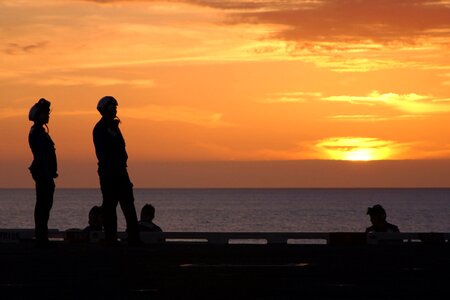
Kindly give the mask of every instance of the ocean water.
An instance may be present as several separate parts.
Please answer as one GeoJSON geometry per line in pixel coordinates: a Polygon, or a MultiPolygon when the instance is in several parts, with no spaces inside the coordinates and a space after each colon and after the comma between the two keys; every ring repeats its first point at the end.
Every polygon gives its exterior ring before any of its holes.
{"type": "MultiPolygon", "coordinates": [[[[339,231],[360,232],[371,224],[366,212],[368,206],[379,204],[383,205],[387,211],[388,221],[398,226],[402,232],[450,232],[450,189],[135,189],[135,203],[138,214],[144,203],[152,203],[156,209],[155,222],[166,231],[221,232],[225,231],[242,232],[331,232],[339,231]]],[[[87,224],[88,211],[92,206],[101,204],[101,192],[97,189],[57,189],[48,227],[63,230],[71,228],[84,228],[87,224]]],[[[33,189],[0,189],[0,228],[34,228],[33,214],[35,197],[33,189]]],[[[117,209],[119,230],[125,230],[125,222],[119,205],[117,209]]]]}

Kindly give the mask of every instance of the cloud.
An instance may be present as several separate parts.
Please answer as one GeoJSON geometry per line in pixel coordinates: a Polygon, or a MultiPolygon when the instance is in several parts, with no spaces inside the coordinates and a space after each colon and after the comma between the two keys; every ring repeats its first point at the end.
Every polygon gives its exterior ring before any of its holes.
{"type": "Polygon", "coordinates": [[[171,2],[188,3],[196,5],[205,6],[225,10],[262,10],[277,9],[289,7],[295,7],[301,4],[303,8],[310,7],[316,5],[323,0],[229,0],[225,1],[221,0],[168,0],[164,1],[158,0],[84,0],[90,2],[94,2],[102,4],[113,3],[138,2],[145,2],[149,3],[154,2],[171,2]]]}
{"type": "Polygon", "coordinates": [[[20,108],[16,108],[6,107],[4,108],[0,108],[0,119],[14,118],[15,117],[23,116],[25,120],[28,118],[28,112],[26,109],[20,108]]]}
{"type": "Polygon", "coordinates": [[[319,92],[306,92],[298,91],[296,92],[274,93],[258,102],[271,104],[276,103],[297,103],[309,101],[324,101],[348,103],[356,105],[377,106],[386,106],[407,113],[400,115],[362,115],[355,114],[349,115],[339,115],[329,117],[336,120],[355,121],[382,121],[396,119],[404,119],[421,118],[425,114],[450,112],[450,98],[440,98],[429,95],[422,95],[414,93],[402,94],[392,93],[381,93],[378,91],[373,91],[365,96],[345,95],[325,96],[319,92]]]}
{"type": "MultiPolygon", "coordinates": [[[[0,120],[3,119],[19,117],[23,118],[24,120],[28,120],[28,115],[29,109],[27,108],[3,107],[5,108],[0,108],[0,120]]],[[[51,113],[58,116],[81,116],[94,115],[98,115],[98,112],[95,110],[61,110],[57,109],[51,113]]],[[[31,107],[32,103],[30,106],[31,107]]]]}
{"type": "Polygon", "coordinates": [[[335,115],[337,116],[332,116],[329,118],[335,120],[340,121],[361,122],[377,122],[395,120],[413,119],[417,119],[424,118],[424,116],[422,115],[335,115]]]}
{"type": "Polygon", "coordinates": [[[147,3],[166,2],[185,3],[208,7],[228,12],[228,22],[232,24],[241,23],[282,25],[284,29],[276,34],[278,38],[291,41],[361,41],[365,40],[380,41],[388,43],[399,40],[411,44],[411,38],[424,35],[444,38],[450,24],[450,7],[447,1],[423,0],[328,0],[231,0],[227,1],[217,0],[170,0],[166,1],[144,0],[85,0],[90,2],[103,3],[118,3],[143,2],[147,3]]]}
{"type": "MultiPolygon", "coordinates": [[[[273,29],[268,31],[259,39],[273,42],[277,46],[256,46],[252,52],[259,55],[263,58],[271,54],[276,57],[280,56],[280,41],[284,42],[282,55],[309,62],[339,72],[360,72],[403,67],[432,69],[449,68],[448,49],[448,38],[450,23],[450,7],[447,1],[423,0],[319,0],[315,1],[297,0],[286,1],[254,0],[225,1],[211,0],[188,0],[184,1],[174,1],[214,8],[225,13],[226,20],[223,24],[234,25],[248,24],[273,29]]],[[[99,1],[104,3],[117,1],[99,1]]]]}
{"type": "Polygon", "coordinates": [[[362,72],[403,67],[430,69],[448,68],[450,64],[448,57],[449,44],[448,39],[450,24],[450,7],[442,2],[427,0],[325,0],[316,2],[312,5],[303,6],[301,2],[292,1],[291,5],[273,9],[235,13],[229,13],[229,23],[234,24],[244,23],[276,26],[278,30],[268,35],[267,39],[281,40],[287,42],[285,50],[286,54],[300,60],[312,62],[319,66],[339,72],[362,72]]]}
{"type": "Polygon", "coordinates": [[[392,118],[390,117],[378,115],[336,115],[329,118],[336,120],[343,121],[368,122],[373,122],[390,120],[392,118]]]}
{"type": "Polygon", "coordinates": [[[62,116],[83,116],[98,115],[98,112],[95,110],[90,109],[92,110],[77,110],[69,111],[63,110],[65,111],[60,111],[56,112],[57,115],[62,116]]]}
{"type": "Polygon", "coordinates": [[[344,102],[352,104],[367,105],[373,106],[378,105],[388,106],[401,111],[414,114],[441,113],[450,111],[450,103],[440,102],[440,100],[430,96],[419,95],[414,93],[405,94],[387,93],[382,94],[377,91],[372,91],[368,96],[331,96],[322,98],[323,101],[344,102]]]}
{"type": "Polygon", "coordinates": [[[23,44],[11,43],[7,44],[5,48],[3,50],[4,53],[10,55],[27,54],[36,52],[42,49],[46,48],[49,43],[48,41],[43,41],[33,44],[23,44]]]}
{"type": "Polygon", "coordinates": [[[324,153],[326,158],[338,160],[360,160],[364,161],[371,160],[375,160],[392,159],[408,149],[408,145],[389,140],[385,140],[369,137],[332,137],[317,142],[315,146],[318,151],[324,153]]]}
{"type": "Polygon", "coordinates": [[[293,103],[304,102],[308,99],[321,97],[322,94],[317,92],[289,92],[287,93],[277,93],[271,94],[266,98],[260,101],[260,102],[265,103],[293,103]]]}
{"type": "MultiPolygon", "coordinates": [[[[313,63],[317,66],[339,72],[363,72],[395,68],[450,69],[448,36],[450,29],[450,8],[447,1],[419,0],[234,0],[227,1],[210,0],[85,0],[59,4],[71,9],[64,10],[48,9],[24,22],[9,20],[12,25],[5,32],[11,32],[10,28],[16,30],[23,39],[2,49],[8,53],[25,53],[36,50],[37,44],[27,44],[23,42],[33,37],[35,32],[52,37],[52,53],[47,53],[48,61],[61,67],[132,65],[157,63],[216,62],[236,61],[297,60],[313,63]],[[98,41],[110,45],[99,54],[94,46],[98,41]],[[27,31],[33,32],[32,36],[22,36],[27,31]],[[65,46],[69,40],[72,46],[68,50],[65,46]],[[70,24],[66,23],[67,18],[74,21],[70,24]],[[126,46],[127,56],[122,54],[126,46]],[[116,14],[118,8],[122,13],[116,14]]],[[[19,1],[27,10],[29,1],[19,1]]],[[[15,41],[16,35],[9,34],[8,40],[15,41]]],[[[13,9],[8,14],[22,14],[13,9]]]]}
{"type": "MultiPolygon", "coordinates": [[[[224,121],[222,113],[201,110],[189,107],[177,106],[146,105],[134,108],[120,108],[118,116],[125,119],[128,118],[144,119],[156,122],[172,122],[185,123],[198,126],[213,128],[234,126],[232,123],[224,121]]],[[[5,108],[0,108],[0,120],[15,117],[21,117],[25,120],[27,120],[28,112],[28,108],[3,107],[5,108]]],[[[51,113],[55,116],[87,116],[98,115],[97,111],[92,109],[88,110],[78,110],[58,109],[51,113]]]]}
{"type": "Polygon", "coordinates": [[[308,5],[303,7],[304,1],[292,1],[290,6],[282,6],[278,9],[264,11],[235,14],[233,20],[237,22],[244,22],[276,24],[288,26],[287,30],[277,33],[278,37],[288,40],[339,41],[359,41],[364,40],[381,41],[386,43],[394,41],[404,41],[411,44],[411,37],[417,37],[424,34],[438,36],[442,35],[438,32],[430,33],[430,30],[447,29],[450,24],[450,8],[440,2],[429,0],[379,0],[375,1],[369,0],[325,0],[315,2],[314,6],[308,5]]]}
{"type": "Polygon", "coordinates": [[[31,78],[19,79],[18,81],[23,84],[42,86],[48,87],[55,86],[88,86],[101,87],[105,86],[126,85],[130,86],[147,88],[154,87],[155,85],[154,81],[149,79],[122,79],[116,78],[100,77],[72,75],[63,75],[59,76],[52,76],[35,78],[31,78]]]}
{"type": "Polygon", "coordinates": [[[133,118],[144,119],[160,122],[178,122],[214,128],[219,127],[225,127],[234,126],[233,124],[223,120],[223,115],[222,113],[199,110],[191,107],[175,106],[168,106],[151,105],[133,109],[127,108],[121,109],[120,115],[133,118]]]}

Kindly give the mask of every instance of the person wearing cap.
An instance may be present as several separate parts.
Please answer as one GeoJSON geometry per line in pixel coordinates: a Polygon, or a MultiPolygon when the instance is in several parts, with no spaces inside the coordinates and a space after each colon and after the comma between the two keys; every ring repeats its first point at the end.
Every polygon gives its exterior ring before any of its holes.
{"type": "Polygon", "coordinates": [[[98,172],[103,199],[102,207],[103,221],[106,243],[112,245],[117,244],[117,216],[116,212],[117,204],[119,203],[125,217],[127,226],[128,240],[129,244],[140,244],[138,221],[134,203],[133,186],[130,180],[127,170],[127,162],[128,156],[126,150],[126,144],[119,127],[120,120],[117,116],[117,110],[118,102],[113,96],[105,96],[98,101],[97,109],[102,117],[95,126],[93,132],[93,137],[96,155],[98,160],[98,172]]]}
{"type": "Polygon", "coordinates": [[[387,215],[385,210],[381,205],[377,204],[372,207],[369,207],[367,211],[367,215],[369,215],[371,220],[372,226],[368,227],[365,232],[367,233],[376,232],[400,232],[398,227],[395,225],[388,223],[386,220],[387,215]]]}
{"type": "Polygon", "coordinates": [[[49,134],[48,125],[50,114],[50,102],[42,97],[37,103],[33,105],[29,112],[29,120],[34,123],[30,130],[28,138],[29,143],[33,156],[33,160],[29,169],[35,182],[36,194],[36,203],[34,212],[35,228],[35,234],[37,245],[43,245],[48,244],[48,222],[53,202],[55,187],[54,179],[58,177],[56,152],[54,143],[49,134]]]}

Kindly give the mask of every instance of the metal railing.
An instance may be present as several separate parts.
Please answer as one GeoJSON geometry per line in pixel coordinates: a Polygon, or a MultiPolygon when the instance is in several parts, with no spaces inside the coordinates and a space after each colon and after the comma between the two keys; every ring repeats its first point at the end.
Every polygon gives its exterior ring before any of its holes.
{"type": "MultiPolygon", "coordinates": [[[[427,233],[407,232],[409,233],[371,233],[367,234],[358,232],[141,232],[141,238],[144,243],[149,244],[192,243],[217,244],[317,244],[344,245],[356,245],[392,243],[449,243],[450,239],[450,233],[433,232],[427,233]]],[[[56,229],[49,229],[49,239],[70,242],[84,242],[97,243],[104,239],[104,232],[84,232],[80,230],[74,230],[60,231],[56,229]]],[[[32,240],[34,237],[34,229],[0,229],[0,243],[15,242],[19,242],[25,240],[32,240]]],[[[119,231],[118,236],[121,241],[126,240],[127,234],[119,231]]]]}

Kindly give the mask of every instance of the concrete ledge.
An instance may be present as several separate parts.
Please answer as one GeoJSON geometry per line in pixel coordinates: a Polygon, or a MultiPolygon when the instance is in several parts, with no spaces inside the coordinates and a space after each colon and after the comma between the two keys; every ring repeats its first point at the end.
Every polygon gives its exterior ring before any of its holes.
{"type": "MultiPolygon", "coordinates": [[[[449,243],[450,237],[450,233],[431,232],[389,233],[371,233],[367,234],[358,232],[141,232],[141,239],[147,244],[176,243],[197,243],[220,244],[318,244],[341,245],[362,245],[369,244],[374,245],[384,243],[434,243],[449,243]]],[[[85,232],[81,230],[71,229],[73,230],[60,231],[56,229],[49,229],[49,239],[70,242],[85,242],[96,243],[104,239],[104,232],[85,232]]],[[[34,229],[0,229],[0,243],[19,242],[25,240],[29,240],[34,238],[34,229]]],[[[126,232],[118,232],[118,238],[125,241],[127,236],[126,232]]]]}

